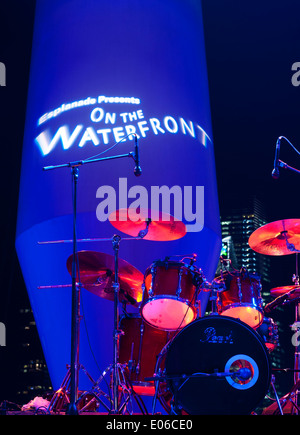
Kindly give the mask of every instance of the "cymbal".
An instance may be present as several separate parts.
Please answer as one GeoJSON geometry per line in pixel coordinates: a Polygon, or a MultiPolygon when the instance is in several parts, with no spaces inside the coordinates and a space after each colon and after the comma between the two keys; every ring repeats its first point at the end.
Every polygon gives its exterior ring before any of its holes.
{"type": "Polygon", "coordinates": [[[163,212],[157,212],[149,210],[141,209],[139,213],[134,213],[134,210],[126,209],[119,209],[109,215],[109,220],[114,227],[127,234],[134,237],[140,237],[146,240],[159,241],[168,241],[180,239],[186,234],[186,227],[184,223],[171,215],[163,212]]]}
{"type": "Polygon", "coordinates": [[[286,219],[284,220],[280,220],[264,225],[253,232],[249,238],[248,242],[250,247],[255,251],[262,254],[274,256],[288,255],[300,252],[300,219],[286,219]]]}
{"type": "Polygon", "coordinates": [[[270,290],[270,294],[275,297],[278,297],[287,294],[292,291],[293,291],[293,297],[300,297],[300,285],[289,285],[291,286],[287,286],[277,287],[270,290]]]}
{"type": "MultiPolygon", "coordinates": [[[[115,276],[114,272],[115,268],[115,260],[113,255],[91,251],[81,251],[77,253],[79,265],[80,280],[84,288],[88,291],[102,298],[114,301],[114,289],[113,287],[115,276]]],[[[142,301],[142,285],[144,276],[140,271],[123,259],[118,259],[118,267],[120,288],[119,293],[119,301],[128,303],[135,305],[142,301]]],[[[73,254],[67,260],[67,269],[72,276],[72,268],[73,254]]]]}

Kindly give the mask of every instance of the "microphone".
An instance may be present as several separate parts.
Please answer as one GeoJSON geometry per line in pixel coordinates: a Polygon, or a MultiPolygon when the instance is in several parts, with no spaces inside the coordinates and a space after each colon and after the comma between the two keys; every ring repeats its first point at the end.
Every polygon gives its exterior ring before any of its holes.
{"type": "Polygon", "coordinates": [[[275,153],[274,164],[274,168],[272,172],[272,176],[274,179],[278,179],[279,177],[279,161],[280,145],[281,137],[280,137],[277,139],[275,153]]]}
{"type": "Polygon", "coordinates": [[[235,374],[234,372],[234,377],[241,381],[245,381],[249,379],[251,377],[252,373],[250,369],[246,367],[241,367],[235,374]]]}
{"type": "Polygon", "coordinates": [[[142,172],[140,165],[139,148],[137,135],[135,135],[135,147],[134,158],[135,164],[134,173],[136,176],[140,176],[142,172]]]}

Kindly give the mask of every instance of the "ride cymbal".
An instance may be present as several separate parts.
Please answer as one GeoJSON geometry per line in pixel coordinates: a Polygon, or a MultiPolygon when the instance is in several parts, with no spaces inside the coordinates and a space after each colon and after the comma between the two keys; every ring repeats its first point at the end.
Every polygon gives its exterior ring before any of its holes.
{"type": "Polygon", "coordinates": [[[286,220],[281,220],[270,223],[263,226],[254,231],[249,238],[248,242],[250,247],[255,251],[262,254],[274,256],[288,255],[300,252],[300,219],[284,219],[286,220]]]}

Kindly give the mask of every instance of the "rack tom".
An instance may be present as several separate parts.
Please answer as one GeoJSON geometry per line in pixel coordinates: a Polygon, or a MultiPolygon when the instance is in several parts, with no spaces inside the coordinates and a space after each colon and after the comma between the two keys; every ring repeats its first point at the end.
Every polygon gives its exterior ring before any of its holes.
{"type": "Polygon", "coordinates": [[[232,272],[225,272],[215,280],[218,283],[223,283],[225,290],[218,292],[217,307],[219,314],[239,319],[253,328],[259,327],[263,320],[263,313],[261,293],[261,283],[259,275],[249,273],[244,268],[240,272],[236,271],[232,272]]]}
{"type": "Polygon", "coordinates": [[[172,261],[155,261],[147,270],[144,277],[144,281],[143,298],[141,308],[141,315],[146,323],[156,328],[168,331],[173,331],[184,327],[195,319],[197,314],[195,304],[197,297],[197,288],[201,275],[198,269],[186,266],[184,263],[172,261]]]}

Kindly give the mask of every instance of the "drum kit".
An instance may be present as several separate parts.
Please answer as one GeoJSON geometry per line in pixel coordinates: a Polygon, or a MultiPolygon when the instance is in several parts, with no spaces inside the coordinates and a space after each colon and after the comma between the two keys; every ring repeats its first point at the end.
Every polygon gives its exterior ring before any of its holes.
{"type": "Polygon", "coordinates": [[[151,210],[141,210],[132,220],[131,209],[120,209],[110,214],[109,220],[114,228],[130,237],[122,237],[117,234],[108,239],[81,239],[82,242],[111,241],[114,255],[91,251],[78,251],[76,222],[79,167],[85,164],[130,157],[135,161],[134,175],[141,175],[137,134],[128,134],[135,137],[135,151],[120,155],[102,157],[103,153],[88,159],[42,168],[46,171],[63,168],[72,168],[73,240],[48,241],[39,243],[73,243],[73,253],[67,260],[67,268],[72,278],[71,363],[60,388],[53,394],[48,411],[58,411],[67,404],[67,414],[71,415],[101,406],[110,414],[133,414],[132,407],[134,399],[142,414],[148,414],[142,396],[152,396],[152,414],[156,413],[157,400],[169,415],[228,414],[252,414],[272,387],[279,412],[283,415],[283,407],[287,402],[292,404],[292,412],[299,414],[300,364],[300,344],[298,340],[300,320],[300,288],[298,272],[298,254],[300,250],[300,219],[283,220],[264,225],[253,232],[248,241],[250,247],[258,253],[273,256],[296,254],[296,273],[293,279],[294,285],[272,289],[271,294],[276,300],[263,307],[260,277],[243,267],[239,270],[233,269],[230,260],[220,258],[222,267],[220,275],[209,284],[200,268],[196,266],[197,254],[183,256],[177,255],[155,260],[143,273],[124,260],[119,258],[120,242],[126,240],[175,241],[186,235],[186,224],[168,214],[151,210]],[[113,361],[95,382],[79,361],[80,294],[82,288],[102,298],[114,301],[113,361]],[[296,306],[294,329],[296,333],[295,348],[294,385],[290,393],[280,400],[277,394],[271,368],[270,355],[278,345],[278,333],[276,323],[266,315],[275,308],[293,302],[296,306]],[[78,375],[81,368],[93,384],[91,389],[79,395],[78,375]],[[201,292],[208,293],[211,303],[211,313],[202,316],[199,309],[201,292]],[[101,386],[105,385],[109,390],[107,394],[101,386]],[[120,317],[120,305],[124,313],[120,317]],[[137,311],[129,313],[132,307],[137,311]]]}
{"type": "MultiPolygon", "coordinates": [[[[84,412],[94,406],[103,405],[109,414],[121,414],[132,413],[129,406],[135,400],[141,413],[148,414],[142,398],[149,395],[152,399],[152,414],[156,413],[157,400],[169,415],[228,414],[251,414],[262,401],[272,386],[279,413],[283,414],[283,402],[277,395],[271,368],[270,355],[279,345],[277,324],[267,314],[277,307],[293,301],[296,305],[295,325],[300,326],[299,306],[300,292],[298,269],[294,277],[294,285],[271,289],[271,294],[276,300],[263,307],[260,277],[244,268],[237,270],[233,268],[230,261],[221,257],[221,273],[210,283],[206,280],[201,269],[196,266],[197,255],[169,257],[153,261],[144,274],[118,256],[121,236],[115,235],[112,239],[115,256],[93,251],[80,251],[75,254],[79,272],[76,285],[100,297],[114,302],[114,354],[112,363],[93,384],[91,390],[83,392],[76,403],[84,403],[79,412],[84,412]],[[198,301],[201,292],[210,292],[211,312],[201,318],[198,301]],[[103,392],[102,385],[106,376],[110,376],[109,393],[103,392]],[[121,303],[123,308],[122,317],[119,312],[121,303]],[[135,308],[131,313],[129,307],[135,308]]],[[[300,253],[300,220],[283,220],[268,224],[254,231],[249,239],[249,246],[256,252],[267,255],[287,255],[300,253]]],[[[172,217],[151,221],[144,212],[138,221],[130,221],[128,211],[120,210],[111,215],[109,220],[116,229],[136,239],[161,240],[176,240],[186,235],[185,225],[172,217]]],[[[295,384],[289,397],[284,399],[284,403],[291,401],[294,413],[299,413],[298,390],[300,386],[299,345],[295,349],[295,384]]],[[[72,254],[67,261],[67,269],[71,275],[74,258],[72,254]]],[[[49,408],[55,411],[58,396],[55,392],[49,408]]],[[[59,392],[67,390],[66,377],[59,392]]]]}

